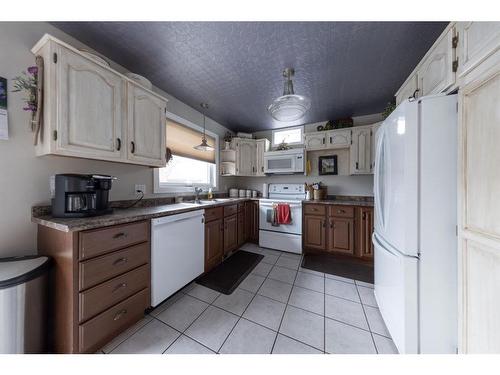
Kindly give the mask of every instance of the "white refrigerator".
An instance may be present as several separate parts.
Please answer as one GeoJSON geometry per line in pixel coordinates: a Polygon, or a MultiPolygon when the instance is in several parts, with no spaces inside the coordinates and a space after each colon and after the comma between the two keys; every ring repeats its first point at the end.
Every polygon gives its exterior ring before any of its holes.
{"type": "Polygon", "coordinates": [[[436,95],[403,102],[395,110],[383,123],[377,132],[374,183],[375,209],[375,230],[373,235],[375,276],[375,296],[385,323],[400,353],[455,353],[457,346],[457,195],[457,95],[436,95]]]}

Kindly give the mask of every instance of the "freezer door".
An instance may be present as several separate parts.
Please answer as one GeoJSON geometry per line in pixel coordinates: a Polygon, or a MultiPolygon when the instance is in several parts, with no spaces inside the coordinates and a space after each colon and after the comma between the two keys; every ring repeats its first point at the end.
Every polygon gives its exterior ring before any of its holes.
{"type": "Polygon", "coordinates": [[[404,255],[391,248],[387,243],[383,243],[375,232],[373,239],[375,253],[374,257],[375,267],[375,296],[382,316],[388,330],[400,354],[413,354],[419,352],[418,321],[418,258],[410,257],[404,255]]]}
{"type": "Polygon", "coordinates": [[[417,257],[418,251],[418,179],[418,104],[406,101],[399,105],[396,109],[384,122],[379,130],[376,148],[376,154],[374,188],[376,213],[375,220],[375,229],[381,237],[393,247],[404,254],[417,257]]]}

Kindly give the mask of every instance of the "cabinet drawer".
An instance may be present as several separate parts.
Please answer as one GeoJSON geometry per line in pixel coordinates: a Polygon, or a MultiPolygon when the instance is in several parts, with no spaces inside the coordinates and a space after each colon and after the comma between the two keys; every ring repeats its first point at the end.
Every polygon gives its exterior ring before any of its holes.
{"type": "Polygon", "coordinates": [[[223,207],[214,207],[216,208],[211,208],[205,209],[204,215],[205,217],[205,223],[218,219],[219,219],[223,217],[223,207]]]}
{"type": "Polygon", "coordinates": [[[237,204],[233,204],[235,205],[224,206],[224,217],[230,216],[237,213],[238,209],[238,205],[237,204]]]}
{"type": "Polygon", "coordinates": [[[115,226],[106,228],[86,231],[79,234],[79,256],[81,260],[89,258],[112,251],[149,240],[149,222],[145,221],[140,222],[115,226]]]}
{"type": "Polygon", "coordinates": [[[143,289],[149,287],[150,279],[149,265],[144,265],[140,267],[92,288],[79,294],[79,318],[80,322],[87,320],[119,302],[127,298],[143,289]]]}
{"type": "Polygon", "coordinates": [[[329,216],[337,217],[354,218],[354,208],[353,206],[333,205],[329,207],[329,216]]]}
{"type": "Polygon", "coordinates": [[[79,326],[79,350],[81,353],[94,351],[105,344],[115,336],[140,319],[144,314],[144,310],[148,307],[149,303],[150,293],[149,289],[144,289],[131,297],[107,310],[89,321],[79,326]]]}
{"type": "Polygon", "coordinates": [[[304,213],[310,215],[323,215],[323,217],[326,213],[326,207],[325,205],[315,204],[305,204],[304,207],[304,213]]]}
{"type": "Polygon", "coordinates": [[[86,261],[80,263],[80,291],[93,286],[149,262],[150,254],[149,242],[138,245],[90,260],[86,261]]]}

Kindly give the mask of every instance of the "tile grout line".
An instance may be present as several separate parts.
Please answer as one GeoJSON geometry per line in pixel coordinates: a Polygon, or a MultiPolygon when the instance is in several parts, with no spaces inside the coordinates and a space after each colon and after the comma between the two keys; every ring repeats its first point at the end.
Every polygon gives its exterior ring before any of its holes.
{"type": "MultiPolygon", "coordinates": [[[[366,322],[368,326],[371,338],[373,344],[377,355],[378,354],[378,349],[377,347],[373,336],[373,332],[371,331],[371,327],[369,322],[367,316],[364,305],[365,304],[361,303],[362,310],[366,320],[366,322]]],[[[358,289],[358,287],[356,284],[356,291],[361,302],[362,302],[361,296],[358,289]]]]}

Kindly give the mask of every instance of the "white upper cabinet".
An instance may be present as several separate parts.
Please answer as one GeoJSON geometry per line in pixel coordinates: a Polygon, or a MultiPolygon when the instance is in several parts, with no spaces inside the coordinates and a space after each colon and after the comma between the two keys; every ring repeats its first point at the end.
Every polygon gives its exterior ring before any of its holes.
{"type": "Polygon", "coordinates": [[[418,97],[418,85],[417,74],[415,73],[407,79],[407,80],[403,85],[398,91],[396,94],[396,105],[400,104],[403,101],[411,97],[418,97]]]}
{"type": "Polygon", "coordinates": [[[165,113],[167,100],[146,89],[105,65],[89,58],[73,47],[47,34],[31,49],[34,54],[42,57],[44,62],[44,102],[43,123],[40,140],[36,147],[37,155],[60,155],[160,167],[166,165],[165,154],[165,113]]]}
{"type": "Polygon", "coordinates": [[[128,147],[128,159],[145,165],[163,167],[166,163],[166,140],[165,136],[166,126],[166,120],[165,116],[166,106],[166,102],[157,96],[132,83],[128,83],[128,147]]]}
{"type": "Polygon", "coordinates": [[[450,28],[445,35],[441,36],[431,50],[430,54],[426,56],[417,72],[419,94],[422,96],[439,93],[445,91],[455,83],[455,75],[453,65],[454,57],[454,49],[453,44],[454,28],[450,28]]]}
{"type": "Polygon", "coordinates": [[[327,148],[331,149],[338,148],[345,148],[350,146],[351,142],[351,129],[340,129],[327,132],[326,137],[327,148]]]}
{"type": "Polygon", "coordinates": [[[467,74],[493,54],[500,48],[500,22],[457,22],[456,26],[458,37],[458,69],[457,73],[460,78],[467,74]]]}
{"type": "Polygon", "coordinates": [[[306,133],[305,136],[305,148],[307,151],[320,150],[324,149],[327,147],[326,142],[326,132],[322,131],[323,132],[306,133]]]}
{"type": "Polygon", "coordinates": [[[371,140],[372,128],[371,127],[361,127],[352,129],[352,144],[350,148],[350,170],[351,174],[368,174],[372,173],[371,168],[371,158],[372,160],[371,147],[372,142],[371,140]]]}
{"type": "Polygon", "coordinates": [[[258,139],[256,142],[256,171],[255,175],[258,176],[265,176],[264,169],[265,165],[264,164],[264,152],[265,152],[269,151],[270,145],[270,141],[267,139],[258,139]]]}
{"type": "Polygon", "coordinates": [[[123,117],[122,104],[125,92],[123,79],[89,60],[83,59],[78,55],[67,49],[60,48],[57,55],[58,59],[56,72],[57,109],[56,133],[53,133],[58,153],[66,155],[119,160],[122,156],[122,144],[123,117]]]}
{"type": "Polygon", "coordinates": [[[251,139],[245,139],[239,138],[235,140],[236,158],[236,175],[245,176],[252,176],[256,174],[256,145],[255,140],[251,139]]]}

